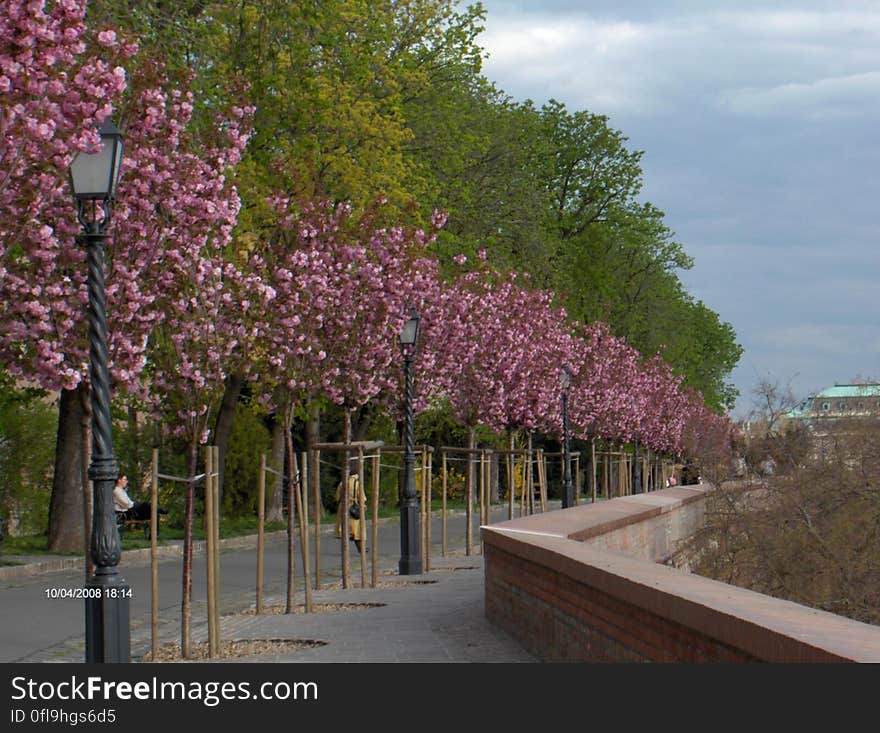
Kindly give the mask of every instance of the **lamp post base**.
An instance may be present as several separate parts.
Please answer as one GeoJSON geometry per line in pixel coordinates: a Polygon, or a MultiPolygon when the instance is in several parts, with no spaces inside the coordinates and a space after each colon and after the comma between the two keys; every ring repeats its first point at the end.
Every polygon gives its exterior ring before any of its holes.
{"type": "Polygon", "coordinates": [[[574,506],[574,491],[570,481],[566,481],[563,487],[562,502],[562,508],[570,508],[574,506]]]}
{"type": "Polygon", "coordinates": [[[401,507],[401,536],[402,540],[401,555],[399,562],[399,575],[416,575],[423,574],[419,539],[419,524],[418,507],[413,503],[401,507]]]}
{"type": "Polygon", "coordinates": [[[409,557],[410,558],[401,558],[399,562],[399,575],[421,575],[423,571],[422,566],[421,559],[409,557]]]}
{"type": "Polygon", "coordinates": [[[110,585],[91,582],[86,585],[85,613],[86,663],[127,663],[131,662],[130,649],[130,588],[123,583],[110,585]]]}

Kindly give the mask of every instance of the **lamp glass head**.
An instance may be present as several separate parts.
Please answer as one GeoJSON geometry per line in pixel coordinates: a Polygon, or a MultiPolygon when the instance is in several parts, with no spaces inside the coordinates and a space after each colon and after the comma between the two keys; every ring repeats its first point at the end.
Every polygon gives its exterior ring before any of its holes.
{"type": "Polygon", "coordinates": [[[101,149],[94,153],[77,152],[69,167],[69,174],[71,189],[76,200],[102,200],[111,199],[116,195],[123,150],[123,137],[111,120],[107,119],[99,128],[102,144],[101,149]]]}
{"type": "Polygon", "coordinates": [[[411,309],[408,319],[405,322],[400,334],[400,343],[404,346],[413,346],[417,343],[420,317],[416,309],[411,309]]]}
{"type": "Polygon", "coordinates": [[[559,376],[561,385],[564,389],[568,389],[571,383],[572,373],[567,366],[563,366],[561,370],[559,376]]]}

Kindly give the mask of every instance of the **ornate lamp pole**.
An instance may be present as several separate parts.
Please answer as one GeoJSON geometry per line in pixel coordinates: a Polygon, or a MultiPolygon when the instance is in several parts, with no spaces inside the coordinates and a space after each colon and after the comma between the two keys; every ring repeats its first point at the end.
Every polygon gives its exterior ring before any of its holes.
{"type": "Polygon", "coordinates": [[[568,419],[568,400],[572,374],[568,366],[563,366],[559,376],[562,387],[563,447],[564,462],[563,479],[562,508],[568,508],[574,506],[574,493],[572,481],[571,462],[570,441],[568,419]]]}
{"type": "Polygon", "coordinates": [[[94,495],[90,552],[95,568],[85,587],[86,663],[130,663],[130,617],[129,600],[132,592],[116,569],[122,553],[115,518],[113,492],[119,472],[113,449],[110,404],[104,270],[105,230],[111,215],[111,204],[116,192],[123,148],[122,135],[108,119],[99,129],[103,144],[99,152],[92,154],[78,153],[70,164],[69,173],[71,190],[78,207],[78,218],[84,233],[76,239],[87,251],[87,284],[89,300],[89,358],[92,448],[88,476],[93,481],[94,495]]]}
{"type": "Polygon", "coordinates": [[[417,575],[422,573],[419,517],[415,481],[414,425],[413,402],[414,396],[412,366],[417,344],[419,325],[419,314],[413,307],[400,335],[400,342],[404,358],[405,388],[404,468],[403,496],[401,503],[401,557],[399,563],[399,575],[417,575]]]}

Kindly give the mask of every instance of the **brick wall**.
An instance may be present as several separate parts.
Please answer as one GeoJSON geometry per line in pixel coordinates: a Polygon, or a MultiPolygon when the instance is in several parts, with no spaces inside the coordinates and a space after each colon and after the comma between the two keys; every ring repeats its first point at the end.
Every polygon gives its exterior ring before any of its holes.
{"type": "Polygon", "coordinates": [[[488,619],[518,639],[531,653],[546,661],[777,662],[880,661],[880,627],[875,627],[696,576],[658,563],[702,515],[706,488],[679,487],[646,495],[638,495],[517,519],[483,528],[485,555],[485,609],[488,619]]]}

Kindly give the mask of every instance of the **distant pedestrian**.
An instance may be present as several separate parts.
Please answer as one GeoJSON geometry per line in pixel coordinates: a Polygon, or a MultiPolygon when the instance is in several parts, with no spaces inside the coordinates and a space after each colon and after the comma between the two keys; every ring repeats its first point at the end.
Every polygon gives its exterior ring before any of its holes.
{"type": "MultiPolygon", "coordinates": [[[[349,474],[347,482],[349,519],[348,520],[350,540],[354,541],[359,553],[363,555],[364,549],[363,541],[366,534],[365,518],[362,514],[361,506],[366,504],[366,496],[360,484],[358,473],[353,467],[349,474]]],[[[343,515],[343,481],[339,481],[336,491],[337,509],[336,536],[342,539],[343,515]]]]}

